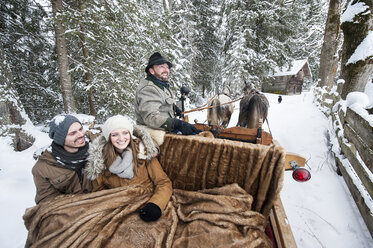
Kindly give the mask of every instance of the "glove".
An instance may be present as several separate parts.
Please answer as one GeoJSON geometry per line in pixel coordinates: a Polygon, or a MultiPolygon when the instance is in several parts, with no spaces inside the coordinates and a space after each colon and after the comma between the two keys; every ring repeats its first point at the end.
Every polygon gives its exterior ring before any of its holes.
{"type": "Polygon", "coordinates": [[[181,110],[178,106],[174,104],[174,109],[176,116],[180,117],[181,118],[185,116],[183,115],[181,110]]]}
{"type": "Polygon", "coordinates": [[[150,202],[149,201],[146,205],[139,210],[139,215],[142,220],[146,222],[154,221],[158,220],[161,216],[162,213],[160,208],[155,204],[150,202]]]}
{"type": "Polygon", "coordinates": [[[177,131],[177,130],[181,132],[182,134],[187,135],[194,135],[199,133],[199,130],[197,129],[192,125],[187,122],[175,118],[174,117],[172,126],[173,131],[177,131]]]}

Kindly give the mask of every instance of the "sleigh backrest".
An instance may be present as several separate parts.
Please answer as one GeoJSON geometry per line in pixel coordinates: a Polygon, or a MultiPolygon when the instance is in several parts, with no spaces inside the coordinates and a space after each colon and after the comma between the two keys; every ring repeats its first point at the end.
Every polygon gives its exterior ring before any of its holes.
{"type": "Polygon", "coordinates": [[[189,190],[195,191],[208,188],[219,187],[228,184],[236,183],[253,196],[253,204],[252,209],[259,212],[267,216],[275,201],[279,195],[282,185],[285,159],[285,152],[282,147],[274,144],[268,145],[255,144],[216,138],[210,138],[198,136],[189,136],[170,134],[166,134],[164,141],[161,147],[161,152],[159,158],[161,165],[173,183],[174,188],[189,190]]]}

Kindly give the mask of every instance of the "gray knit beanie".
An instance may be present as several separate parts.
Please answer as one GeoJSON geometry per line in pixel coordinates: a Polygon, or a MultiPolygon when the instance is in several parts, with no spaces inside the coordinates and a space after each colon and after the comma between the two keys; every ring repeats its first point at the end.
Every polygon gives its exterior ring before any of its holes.
{"type": "Polygon", "coordinates": [[[82,123],[75,116],[62,114],[60,115],[55,116],[49,124],[49,136],[55,143],[59,145],[64,146],[65,139],[67,135],[67,133],[71,125],[75,122],[82,123]]]}
{"type": "Polygon", "coordinates": [[[102,127],[103,136],[104,136],[107,142],[109,139],[110,133],[116,129],[120,128],[124,128],[128,130],[130,133],[131,137],[133,137],[133,125],[129,119],[121,115],[118,115],[108,118],[102,127]]]}

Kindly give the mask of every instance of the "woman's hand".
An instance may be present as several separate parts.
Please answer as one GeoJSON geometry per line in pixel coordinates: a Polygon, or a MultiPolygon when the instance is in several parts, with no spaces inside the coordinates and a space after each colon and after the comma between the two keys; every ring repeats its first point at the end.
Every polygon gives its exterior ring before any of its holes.
{"type": "Polygon", "coordinates": [[[139,210],[139,214],[141,219],[147,222],[154,221],[158,220],[161,216],[162,213],[160,208],[155,204],[150,202],[149,201],[146,205],[139,210]]]}

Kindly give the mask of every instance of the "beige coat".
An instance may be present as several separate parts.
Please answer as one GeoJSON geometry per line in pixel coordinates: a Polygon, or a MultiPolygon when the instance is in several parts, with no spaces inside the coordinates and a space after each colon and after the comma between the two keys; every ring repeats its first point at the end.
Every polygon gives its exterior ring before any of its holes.
{"type": "Polygon", "coordinates": [[[43,201],[49,200],[59,195],[66,194],[71,194],[86,193],[91,192],[92,188],[91,181],[87,179],[85,174],[82,175],[82,179],[80,180],[76,172],[72,170],[65,168],[58,164],[58,163],[49,151],[45,150],[39,158],[37,162],[34,166],[32,170],[34,181],[36,188],[36,192],[35,201],[37,204],[43,201]]]}
{"type": "Polygon", "coordinates": [[[170,118],[175,118],[175,115],[173,106],[175,102],[172,94],[170,90],[165,88],[162,86],[155,83],[149,78],[140,80],[136,93],[135,100],[135,110],[136,120],[137,124],[142,125],[148,126],[152,128],[158,129],[162,129],[166,131],[172,131],[172,123],[170,118]]]}
{"type": "Polygon", "coordinates": [[[159,206],[162,211],[164,210],[172,194],[172,184],[170,180],[163,170],[157,158],[147,159],[145,147],[143,143],[138,138],[133,141],[136,145],[138,156],[137,160],[138,166],[134,171],[134,176],[132,179],[122,178],[110,172],[108,168],[105,167],[102,153],[102,149],[106,141],[102,135],[93,141],[90,147],[87,168],[88,177],[93,180],[93,191],[97,191],[105,189],[108,189],[131,185],[141,185],[154,190],[153,194],[149,201],[159,206]]]}

